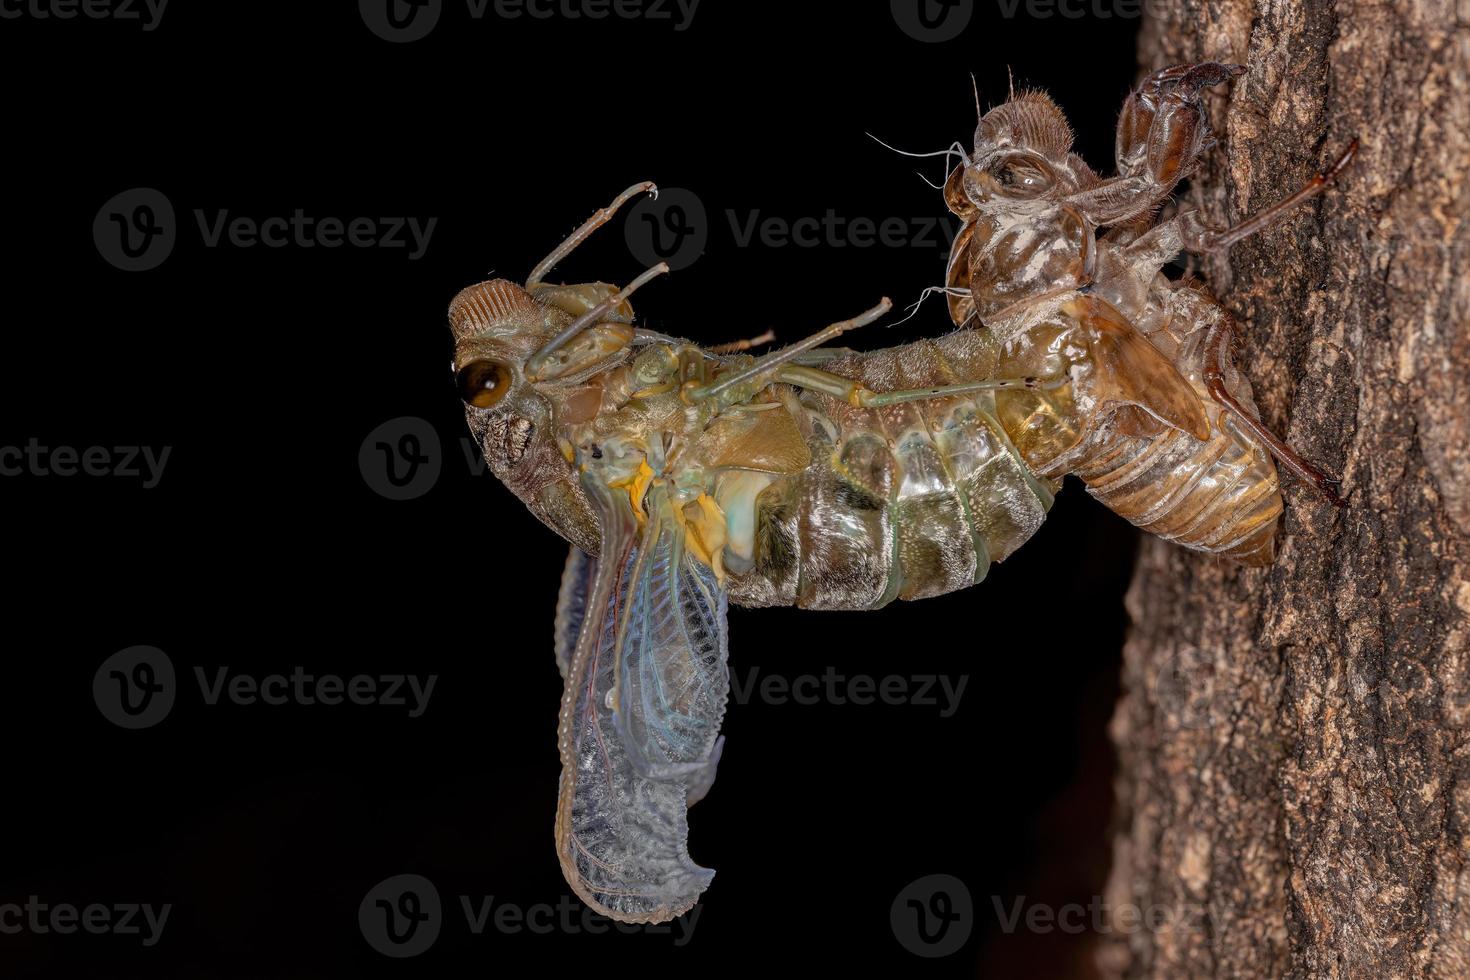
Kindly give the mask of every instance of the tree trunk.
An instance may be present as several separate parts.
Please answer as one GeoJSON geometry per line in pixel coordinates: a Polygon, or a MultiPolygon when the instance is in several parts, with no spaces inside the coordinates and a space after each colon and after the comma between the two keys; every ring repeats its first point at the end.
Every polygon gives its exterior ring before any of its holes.
{"type": "Polygon", "coordinates": [[[1246,571],[1151,539],[1144,545],[1127,603],[1134,625],[1125,652],[1125,690],[1111,728],[1119,755],[1119,824],[1107,901],[1113,909],[1138,906],[1152,927],[1115,923],[1101,954],[1105,974],[1138,977],[1470,977],[1470,746],[1470,330],[1470,135],[1470,17],[1445,0],[1385,4],[1348,0],[1151,0],[1140,43],[1142,68],[1205,60],[1245,63],[1250,70],[1211,106],[1220,145],[1186,195],[1216,224],[1230,223],[1296,189],[1358,135],[1362,151],[1335,191],[1201,269],[1241,325],[1235,359],[1252,381],[1265,419],[1308,457],[1343,475],[1349,506],[1340,511],[1285,474],[1286,511],[1278,564],[1266,571],[1246,571]]]}

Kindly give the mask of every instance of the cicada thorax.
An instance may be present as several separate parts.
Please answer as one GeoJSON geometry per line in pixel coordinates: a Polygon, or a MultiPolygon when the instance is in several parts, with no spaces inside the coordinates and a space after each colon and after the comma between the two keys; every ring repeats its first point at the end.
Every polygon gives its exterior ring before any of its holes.
{"type": "MultiPolygon", "coordinates": [[[[996,369],[1000,377],[1065,375],[1070,382],[1055,388],[1004,390],[996,394],[997,418],[1036,475],[1053,480],[1075,472],[1101,502],[1142,529],[1198,550],[1223,554],[1248,564],[1269,564],[1274,558],[1274,531],[1282,506],[1272,457],[1215,404],[1204,381],[1211,331],[1223,327],[1227,315],[1206,293],[1155,274],[1139,280],[1109,254],[1107,241],[1094,247],[1092,230],[1062,218],[1029,242],[1031,263],[1014,247],[1018,237],[982,215],[965,226],[951,259],[949,283],[969,290],[950,299],[953,318],[991,335],[998,350],[996,369]],[[1054,278],[1031,277],[1022,272],[1052,265],[1054,278]],[[1019,282],[997,282],[1010,274],[1019,282]],[[1063,261],[1070,249],[1074,263],[1063,261]]],[[[1226,373],[1226,387],[1254,414],[1249,383],[1231,368],[1226,373]]]]}

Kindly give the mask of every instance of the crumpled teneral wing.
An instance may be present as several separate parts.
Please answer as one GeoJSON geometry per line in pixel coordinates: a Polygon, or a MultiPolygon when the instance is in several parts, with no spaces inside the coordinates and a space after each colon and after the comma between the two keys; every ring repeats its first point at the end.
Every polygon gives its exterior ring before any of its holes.
{"type": "Polygon", "coordinates": [[[683,532],[661,487],[654,486],[645,497],[646,525],[639,530],[625,494],[613,493],[591,477],[583,482],[602,519],[602,542],[589,589],[563,588],[563,604],[583,602],[583,609],[558,609],[558,624],[581,623],[566,669],[559,733],[563,768],[555,833],[559,857],[569,884],[594,909],[624,922],[662,922],[690,910],[714,873],[695,864],[687,853],[687,808],[707,791],[722,741],[717,735],[728,694],[726,595],[712,571],[685,551],[683,532]]]}

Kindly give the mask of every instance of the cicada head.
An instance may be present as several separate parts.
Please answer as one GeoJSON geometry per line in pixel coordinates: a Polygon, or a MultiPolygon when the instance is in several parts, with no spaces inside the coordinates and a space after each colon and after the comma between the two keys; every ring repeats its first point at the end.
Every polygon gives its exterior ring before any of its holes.
{"type": "Polygon", "coordinates": [[[1052,207],[1060,200],[1094,179],[1080,158],[1071,152],[1073,135],[1063,113],[1045,93],[1032,91],[1019,94],[982,115],[975,134],[974,150],[967,165],[956,169],[945,192],[957,214],[976,211],[997,215],[1031,215],[1052,207]]]}
{"type": "MultiPolygon", "coordinates": [[[[537,352],[574,318],[561,306],[538,299],[514,282],[496,279],[463,289],[450,303],[449,320],[455,340],[454,370],[457,389],[464,404],[468,423],[492,472],[544,522],[572,543],[595,554],[598,538],[597,522],[579,485],[574,467],[555,436],[555,422],[568,392],[563,382],[569,362],[556,361],[532,371],[537,352]]],[[[619,340],[591,330],[579,342],[593,348],[582,357],[602,354],[601,348],[615,346],[619,340]]],[[[622,324],[612,323],[603,332],[621,333],[622,324]]],[[[573,346],[574,358],[582,348],[573,346]]]]}

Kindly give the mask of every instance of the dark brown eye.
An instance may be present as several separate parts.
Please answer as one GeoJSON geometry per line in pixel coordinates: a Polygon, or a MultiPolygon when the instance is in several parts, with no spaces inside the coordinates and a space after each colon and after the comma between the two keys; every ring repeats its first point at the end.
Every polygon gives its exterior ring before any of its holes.
{"type": "Polygon", "coordinates": [[[511,375],[508,367],[500,362],[489,360],[476,360],[468,363],[458,371],[456,379],[461,399],[468,405],[486,410],[498,403],[510,387],[511,375]]]}

